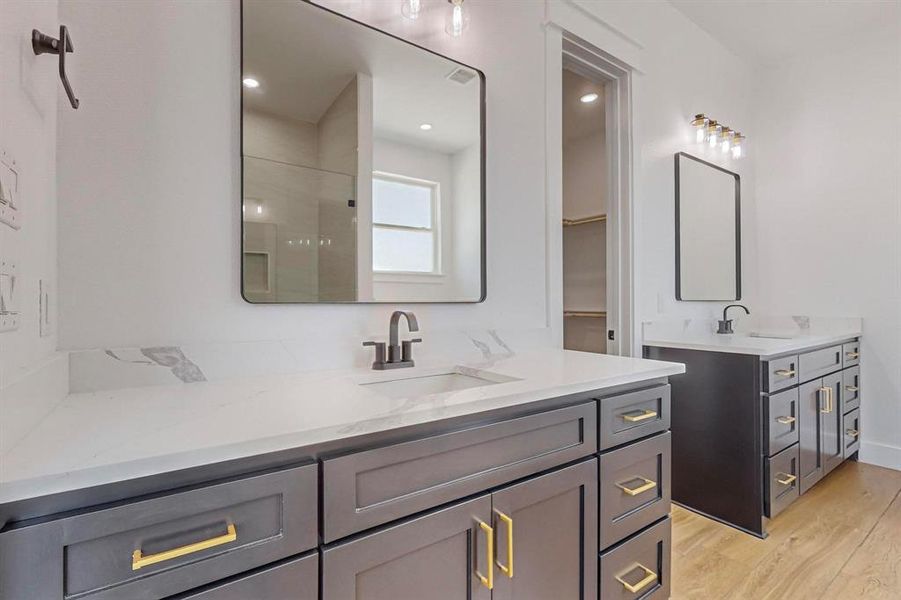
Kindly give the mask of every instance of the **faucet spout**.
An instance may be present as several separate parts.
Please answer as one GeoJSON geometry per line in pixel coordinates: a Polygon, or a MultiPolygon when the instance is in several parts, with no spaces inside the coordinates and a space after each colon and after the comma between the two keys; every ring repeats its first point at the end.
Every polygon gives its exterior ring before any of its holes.
{"type": "Polygon", "coordinates": [[[735,307],[743,309],[748,316],[750,313],[749,309],[743,305],[739,304],[730,304],[725,307],[723,311],[723,319],[718,322],[718,327],[717,334],[730,334],[734,333],[732,326],[732,320],[727,317],[728,309],[735,307]]]}
{"type": "Polygon", "coordinates": [[[399,323],[401,316],[407,319],[408,329],[411,332],[419,331],[418,321],[412,312],[402,311],[394,311],[390,319],[389,332],[389,347],[397,348],[399,344],[398,331],[399,323]]]}

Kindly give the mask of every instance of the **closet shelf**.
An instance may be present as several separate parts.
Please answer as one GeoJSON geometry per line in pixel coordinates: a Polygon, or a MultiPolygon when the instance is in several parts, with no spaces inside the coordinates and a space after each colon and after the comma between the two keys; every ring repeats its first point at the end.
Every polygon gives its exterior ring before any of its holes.
{"type": "Polygon", "coordinates": [[[564,218],[562,221],[563,227],[566,227],[596,222],[604,222],[608,219],[606,214],[599,214],[586,217],[575,219],[568,219],[564,218]]]}
{"type": "Polygon", "coordinates": [[[564,317],[587,318],[607,318],[607,311],[564,311],[564,317]]]}

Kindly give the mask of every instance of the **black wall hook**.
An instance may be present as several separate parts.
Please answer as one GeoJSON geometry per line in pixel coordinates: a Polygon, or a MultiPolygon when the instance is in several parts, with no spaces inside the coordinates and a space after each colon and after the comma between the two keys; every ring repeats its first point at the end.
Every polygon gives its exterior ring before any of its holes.
{"type": "Polygon", "coordinates": [[[73,109],[77,109],[80,101],[76,98],[65,71],[65,54],[74,52],[74,48],[66,26],[62,25],[60,27],[59,39],[54,38],[42,33],[34,28],[32,32],[32,45],[34,53],[38,55],[46,53],[59,54],[59,75],[73,109]],[[64,52],[60,49],[64,46],[64,52]]]}

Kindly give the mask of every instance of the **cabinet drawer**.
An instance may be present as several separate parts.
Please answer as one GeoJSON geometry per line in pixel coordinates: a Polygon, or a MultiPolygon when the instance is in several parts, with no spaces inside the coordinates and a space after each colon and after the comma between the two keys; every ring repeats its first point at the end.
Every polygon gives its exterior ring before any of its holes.
{"type": "Polygon", "coordinates": [[[842,368],[842,346],[838,345],[799,355],[799,362],[801,381],[806,382],[826,375],[839,370],[842,368]]]}
{"type": "Polygon", "coordinates": [[[233,579],[223,583],[178,596],[178,600],[318,600],[318,570],[319,558],[318,553],[312,553],[300,558],[233,579]]]}
{"type": "Polygon", "coordinates": [[[767,426],[768,454],[773,456],[789,446],[799,441],[799,390],[795,388],[765,398],[767,410],[766,417],[767,426]]]}
{"type": "Polygon", "coordinates": [[[165,597],[229,577],[314,548],[317,543],[317,466],[310,465],[259,475],[45,522],[0,534],[0,565],[3,569],[5,598],[87,597],[93,600],[119,598],[138,600],[165,597]],[[22,569],[17,563],[30,557],[40,557],[40,569],[22,569]]]}
{"type": "Polygon", "coordinates": [[[853,367],[842,371],[842,391],[841,395],[842,409],[842,413],[844,414],[860,406],[860,367],[853,367]]]}
{"type": "Polygon", "coordinates": [[[599,422],[599,432],[600,448],[604,450],[669,429],[670,425],[670,385],[666,384],[648,389],[600,399],[599,422]]]}
{"type": "Polygon", "coordinates": [[[764,513],[768,517],[773,518],[781,512],[799,496],[799,445],[793,445],[767,460],[767,502],[764,513]]]}
{"type": "Polygon", "coordinates": [[[844,458],[850,457],[853,453],[858,451],[860,446],[860,409],[855,409],[843,416],[843,454],[844,458]]]}
{"type": "Polygon", "coordinates": [[[860,361],[860,346],[859,341],[852,342],[843,344],[842,348],[843,366],[847,367],[859,365],[860,361]]]}
{"type": "Polygon", "coordinates": [[[766,391],[772,393],[799,383],[800,379],[799,365],[799,359],[797,355],[779,358],[765,362],[765,373],[764,382],[766,391]]]}
{"type": "Polygon", "coordinates": [[[670,510],[671,486],[671,433],[665,433],[604,454],[600,457],[600,548],[606,548],[646,526],[668,515],[670,510]]]}
{"type": "Polygon", "coordinates": [[[324,518],[324,537],[326,542],[442,504],[591,454],[596,451],[596,402],[578,405],[334,458],[323,462],[324,518]]]}
{"type": "Polygon", "coordinates": [[[622,544],[600,555],[600,598],[607,600],[666,600],[670,595],[671,531],[671,522],[668,518],[648,528],[622,544]]]}

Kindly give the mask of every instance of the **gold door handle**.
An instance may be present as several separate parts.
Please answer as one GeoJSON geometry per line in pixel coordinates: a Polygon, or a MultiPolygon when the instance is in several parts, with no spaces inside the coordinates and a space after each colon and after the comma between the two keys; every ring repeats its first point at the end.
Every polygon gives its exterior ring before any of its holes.
{"type": "Polygon", "coordinates": [[[859,435],[859,431],[854,429],[848,429],[847,431],[846,429],[846,434],[851,437],[857,438],[859,435]]]}
{"type": "Polygon", "coordinates": [[[640,412],[640,414],[626,413],[622,414],[621,416],[625,421],[630,422],[638,422],[657,417],[658,414],[655,410],[645,409],[641,411],[632,411],[635,412],[640,412]]]}
{"type": "Polygon", "coordinates": [[[786,425],[794,423],[796,420],[796,418],[791,416],[781,416],[776,418],[776,421],[782,424],[786,424],[786,425]]]}
{"type": "Polygon", "coordinates": [[[796,371],[792,369],[780,369],[775,371],[775,374],[785,377],[794,377],[796,373],[796,371]]]}
{"type": "Polygon", "coordinates": [[[822,393],[823,405],[820,410],[820,413],[827,414],[832,412],[832,387],[822,387],[818,389],[822,393]]]}
{"type": "Polygon", "coordinates": [[[137,570],[143,567],[169,560],[235,541],[237,540],[237,536],[236,529],[234,524],[228,524],[226,534],[205,540],[158,553],[144,556],[141,549],[134,550],[132,560],[132,570],[137,570]]]}
{"type": "Polygon", "coordinates": [[[616,576],[615,579],[624,586],[625,589],[634,594],[640,591],[652,583],[657,580],[657,574],[639,563],[635,563],[631,568],[616,576]],[[641,569],[645,572],[645,576],[638,582],[633,585],[624,580],[623,576],[635,570],[637,568],[641,569]]]}
{"type": "Polygon", "coordinates": [[[847,358],[854,359],[859,358],[859,352],[847,352],[846,355],[847,358]]]}
{"type": "Polygon", "coordinates": [[[635,496],[652,489],[656,487],[658,483],[643,477],[638,476],[626,481],[634,481],[636,478],[645,482],[638,487],[632,488],[628,487],[625,483],[615,483],[616,486],[623,490],[623,492],[631,496],[635,496]]]}
{"type": "Polygon", "coordinates": [[[492,590],[494,583],[494,575],[493,571],[494,557],[494,529],[490,526],[482,521],[478,521],[480,528],[486,534],[487,546],[487,576],[476,570],[476,574],[480,581],[487,589],[492,590]]]}
{"type": "Polygon", "coordinates": [[[859,391],[859,388],[856,386],[845,386],[845,390],[852,393],[855,393],[859,391]]]}
{"type": "Polygon", "coordinates": [[[506,524],[507,530],[507,566],[503,565],[498,559],[494,560],[500,570],[510,578],[513,578],[513,560],[514,562],[513,549],[514,545],[513,538],[513,522],[512,518],[500,511],[495,509],[495,511],[500,519],[506,524]]]}
{"type": "Polygon", "coordinates": [[[776,481],[783,485],[790,485],[797,480],[797,476],[791,474],[783,473],[777,473],[776,481]]]}

